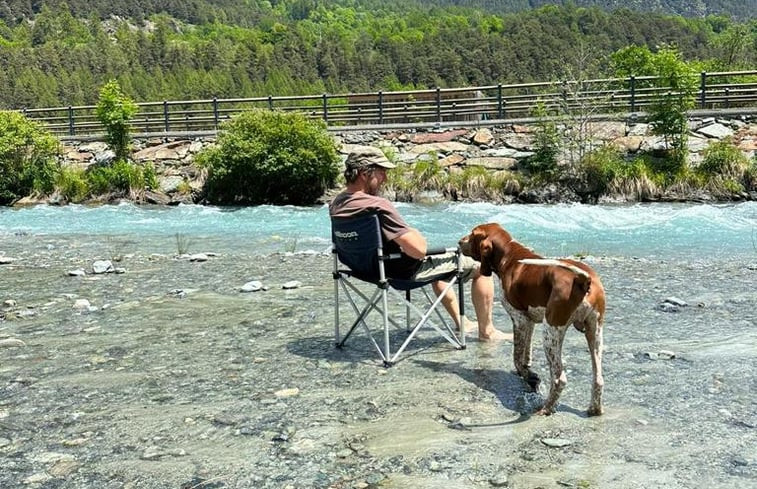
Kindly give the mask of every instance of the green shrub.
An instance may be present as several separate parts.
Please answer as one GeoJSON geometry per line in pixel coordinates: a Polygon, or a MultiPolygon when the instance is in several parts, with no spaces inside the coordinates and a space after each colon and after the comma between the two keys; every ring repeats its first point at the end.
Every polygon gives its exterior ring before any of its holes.
{"type": "Polygon", "coordinates": [[[59,150],[59,141],[36,123],[17,112],[7,111],[0,111],[0,205],[6,205],[34,192],[45,194],[50,193],[54,188],[55,177],[60,168],[56,160],[59,150]]]}
{"type": "Polygon", "coordinates": [[[618,149],[611,145],[606,145],[587,153],[579,162],[576,169],[578,174],[578,178],[580,182],[581,194],[585,195],[589,200],[596,201],[599,197],[607,192],[613,182],[623,170],[625,164],[618,149]]]}
{"type": "Polygon", "coordinates": [[[155,168],[152,163],[147,163],[143,165],[142,169],[144,184],[145,189],[158,190],[160,187],[155,168]]]}
{"type": "Polygon", "coordinates": [[[441,190],[446,184],[448,179],[447,174],[443,168],[439,164],[436,153],[430,153],[431,158],[417,160],[413,167],[413,181],[416,182],[412,185],[420,190],[441,190]]]}
{"type": "Polygon", "coordinates": [[[651,158],[647,155],[641,155],[630,162],[624,164],[617,168],[617,173],[609,188],[609,192],[617,194],[632,196],[634,199],[642,201],[649,200],[661,194],[665,184],[665,175],[658,173],[651,169],[650,162],[651,158]]]}
{"type": "Polygon", "coordinates": [[[458,195],[464,198],[475,199],[497,200],[506,195],[517,195],[522,188],[522,184],[515,175],[507,171],[502,171],[492,172],[484,167],[478,166],[470,166],[465,168],[460,172],[449,175],[448,184],[449,189],[448,193],[458,195]]]}
{"type": "Polygon", "coordinates": [[[719,176],[734,180],[741,180],[749,166],[749,159],[735,146],[730,138],[727,138],[710,144],[704,152],[704,158],[701,164],[696,168],[696,172],[708,179],[719,176]]]}
{"type": "Polygon", "coordinates": [[[540,104],[533,111],[533,116],[539,118],[536,124],[536,128],[533,145],[534,149],[534,154],[523,162],[523,168],[538,180],[547,181],[553,181],[558,175],[558,157],[560,149],[560,136],[556,125],[553,121],[546,119],[548,115],[544,106],[540,104]]]}
{"type": "Polygon", "coordinates": [[[314,203],[326,190],[334,185],[338,172],[338,156],[334,141],[328,133],[323,122],[318,120],[308,120],[304,115],[277,111],[255,110],[238,115],[223,125],[219,133],[217,145],[198,154],[197,162],[208,170],[206,193],[209,202],[225,205],[242,205],[267,203],[304,205],[314,203]]]}
{"type": "Polygon", "coordinates": [[[67,201],[77,203],[86,199],[90,193],[89,184],[84,169],[77,167],[67,166],[62,168],[56,179],[56,187],[60,193],[67,201]]]}
{"type": "Polygon", "coordinates": [[[138,107],[130,98],[123,94],[117,81],[112,80],[101,88],[96,109],[96,116],[106,129],[106,142],[114,152],[116,160],[128,160],[130,149],[131,118],[137,113],[138,107]]]}
{"type": "Polygon", "coordinates": [[[139,192],[145,189],[145,179],[142,168],[125,160],[118,160],[109,166],[98,166],[91,169],[87,175],[90,184],[90,188],[93,194],[100,194],[115,193],[124,194],[132,192],[139,192]]]}

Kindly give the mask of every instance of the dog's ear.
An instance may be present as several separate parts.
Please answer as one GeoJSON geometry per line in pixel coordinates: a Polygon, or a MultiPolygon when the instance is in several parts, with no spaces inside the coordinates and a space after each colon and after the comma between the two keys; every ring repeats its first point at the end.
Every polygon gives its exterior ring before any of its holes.
{"type": "Polygon", "coordinates": [[[492,276],[491,254],[492,256],[492,245],[491,241],[488,237],[481,240],[479,244],[480,264],[481,262],[480,271],[481,275],[486,276],[492,276]]]}

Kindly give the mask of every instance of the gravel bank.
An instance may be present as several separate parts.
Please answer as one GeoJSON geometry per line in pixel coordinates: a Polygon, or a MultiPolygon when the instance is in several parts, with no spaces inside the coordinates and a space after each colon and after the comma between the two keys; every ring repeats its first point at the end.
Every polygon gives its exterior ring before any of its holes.
{"type": "MultiPolygon", "coordinates": [[[[448,488],[744,488],[757,486],[757,354],[755,265],[710,259],[700,264],[590,257],[603,278],[609,301],[605,338],[606,416],[588,419],[583,412],[589,401],[590,364],[582,336],[573,331],[565,342],[569,382],[554,417],[531,417],[526,413],[537,400],[513,374],[511,344],[487,345],[471,339],[466,350],[458,351],[424,336],[394,368],[384,369],[360,336],[345,351],[332,348],[330,257],[321,255],[211,256],[203,262],[144,252],[126,255],[118,264],[126,273],[91,274],[92,252],[75,241],[38,242],[19,235],[0,246],[14,261],[0,266],[0,301],[5,301],[0,322],[0,487],[85,488],[448,488]],[[255,279],[268,289],[243,294],[239,287],[255,279]],[[82,267],[88,273],[82,277],[67,276],[67,271],[82,267]],[[296,279],[302,285],[286,291],[281,285],[296,279]],[[662,304],[675,297],[687,305],[662,304]]],[[[534,352],[537,371],[547,375],[538,334],[534,352]]],[[[497,304],[495,322],[504,330],[511,330],[503,309],[497,304]]]]}

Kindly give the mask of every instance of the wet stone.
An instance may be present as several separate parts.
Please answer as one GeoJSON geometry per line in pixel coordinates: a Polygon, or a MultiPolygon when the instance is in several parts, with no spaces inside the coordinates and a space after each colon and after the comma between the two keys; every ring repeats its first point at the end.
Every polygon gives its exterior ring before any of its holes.
{"type": "Polygon", "coordinates": [[[544,438],[540,441],[545,445],[552,448],[561,448],[566,447],[572,445],[573,442],[569,440],[560,438],[544,438]]]}
{"type": "Polygon", "coordinates": [[[509,483],[509,480],[506,474],[497,474],[489,480],[489,484],[493,487],[507,487],[509,483]]]}

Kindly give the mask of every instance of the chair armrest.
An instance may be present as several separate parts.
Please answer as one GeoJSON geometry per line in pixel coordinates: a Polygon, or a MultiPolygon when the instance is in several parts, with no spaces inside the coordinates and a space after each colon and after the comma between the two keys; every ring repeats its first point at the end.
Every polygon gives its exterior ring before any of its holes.
{"type": "Polygon", "coordinates": [[[432,248],[427,250],[426,255],[426,256],[443,254],[451,252],[455,252],[459,249],[456,247],[441,247],[437,248],[432,248]]]}
{"type": "MultiPolygon", "coordinates": [[[[434,248],[428,249],[425,256],[429,256],[443,254],[450,252],[455,252],[459,251],[457,247],[448,247],[446,248],[442,247],[434,248]]],[[[394,253],[392,254],[384,255],[384,260],[389,260],[401,258],[403,255],[399,253],[394,253]]]]}

